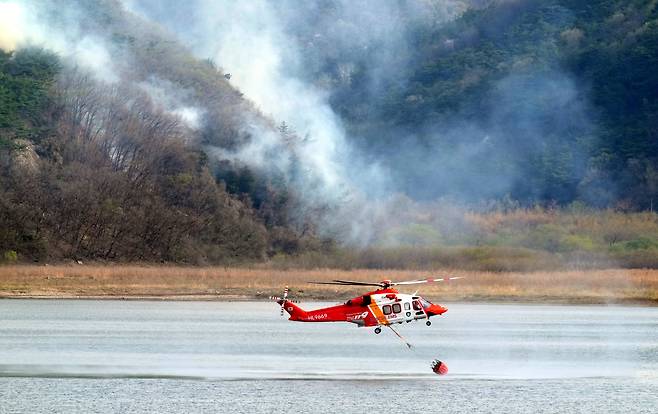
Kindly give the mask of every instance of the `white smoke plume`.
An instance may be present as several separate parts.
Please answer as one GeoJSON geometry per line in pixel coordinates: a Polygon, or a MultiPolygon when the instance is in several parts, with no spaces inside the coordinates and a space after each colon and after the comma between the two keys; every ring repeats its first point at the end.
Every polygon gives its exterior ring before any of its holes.
{"type": "Polygon", "coordinates": [[[301,160],[319,176],[324,187],[318,190],[332,195],[339,193],[342,188],[350,183],[346,160],[350,156],[342,126],[328,104],[322,91],[296,77],[290,75],[301,62],[295,40],[286,34],[271,2],[261,0],[249,2],[224,2],[204,1],[199,4],[204,18],[200,22],[205,38],[214,40],[200,46],[203,54],[211,57],[232,75],[231,80],[262,112],[276,120],[285,121],[302,137],[310,137],[299,148],[301,160]]]}
{"type": "Polygon", "coordinates": [[[9,51],[15,50],[18,46],[26,41],[27,34],[23,29],[27,24],[27,17],[23,8],[20,4],[13,2],[0,2],[0,48],[9,51]]]}
{"type": "Polygon", "coordinates": [[[204,109],[187,103],[193,100],[191,91],[186,91],[179,88],[170,81],[152,76],[145,81],[138,83],[138,87],[147,94],[156,106],[160,109],[179,118],[187,127],[196,130],[202,127],[204,113],[204,109]]]}
{"type": "MultiPolygon", "coordinates": [[[[257,0],[246,2],[199,0],[186,3],[132,0],[123,2],[129,10],[166,26],[192,48],[199,58],[208,58],[217,63],[230,77],[230,81],[263,113],[278,123],[285,122],[301,138],[291,152],[274,132],[246,118],[244,129],[254,138],[244,146],[230,151],[220,148],[209,149],[222,158],[231,158],[262,170],[273,168],[286,171],[293,157],[299,162],[306,178],[296,182],[296,189],[310,207],[326,203],[333,212],[324,218],[326,229],[349,243],[364,245],[373,241],[375,222],[386,221],[387,204],[398,197],[392,193],[391,179],[386,167],[376,160],[358,152],[351,144],[341,120],[329,104],[330,86],[309,78],[309,65],[321,65],[320,61],[308,61],[307,49],[317,46],[306,42],[334,44],[337,50],[361,49],[370,55],[369,69],[372,73],[373,89],[378,88],[377,79],[394,75],[405,63],[408,31],[416,24],[440,24],[466,10],[466,3],[457,1],[441,2],[427,1],[399,3],[366,1],[362,2],[337,1],[337,22],[333,18],[323,20],[319,4],[284,1],[257,0]]],[[[344,81],[349,81],[351,64],[347,61],[342,67],[344,81]]]]}
{"type": "Polygon", "coordinates": [[[24,47],[41,47],[52,51],[74,62],[80,67],[91,72],[100,80],[111,83],[117,81],[117,70],[111,57],[111,53],[104,40],[81,31],[80,23],[84,19],[75,8],[59,7],[55,4],[48,5],[39,1],[23,0],[21,1],[0,1],[0,48],[9,51],[24,47]],[[53,19],[50,14],[55,10],[49,7],[57,8],[58,19],[53,19]]]}

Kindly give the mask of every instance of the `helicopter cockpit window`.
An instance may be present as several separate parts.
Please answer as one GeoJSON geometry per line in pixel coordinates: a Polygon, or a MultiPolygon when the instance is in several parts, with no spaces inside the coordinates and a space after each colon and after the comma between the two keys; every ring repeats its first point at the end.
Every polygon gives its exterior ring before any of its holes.
{"type": "Polygon", "coordinates": [[[420,303],[421,301],[422,306],[424,309],[428,309],[431,305],[428,301],[422,298],[420,298],[420,303]]]}
{"type": "Polygon", "coordinates": [[[420,302],[418,300],[414,300],[413,302],[413,306],[414,310],[418,311],[422,310],[422,308],[420,302]]]}
{"type": "Polygon", "coordinates": [[[392,312],[391,306],[389,305],[384,305],[383,308],[383,313],[386,315],[390,315],[392,312]]]}

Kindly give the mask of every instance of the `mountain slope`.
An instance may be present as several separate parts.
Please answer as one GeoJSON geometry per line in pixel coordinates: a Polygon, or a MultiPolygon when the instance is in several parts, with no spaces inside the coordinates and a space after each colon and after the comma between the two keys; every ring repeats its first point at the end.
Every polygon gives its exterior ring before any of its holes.
{"type": "MultiPolygon", "coordinates": [[[[251,140],[244,119],[275,135],[279,131],[230,85],[222,72],[211,63],[198,60],[161,29],[125,12],[115,0],[92,4],[81,1],[75,10],[85,16],[77,30],[86,34],[86,50],[106,49],[113,57],[104,68],[87,67],[64,49],[57,55],[43,49],[24,47],[13,53],[2,52],[0,56],[0,215],[3,225],[0,234],[0,252],[17,252],[20,258],[39,260],[68,258],[102,260],[131,260],[222,263],[259,259],[280,252],[293,253],[314,242],[314,235],[306,230],[303,238],[287,217],[294,196],[273,177],[256,175],[226,160],[219,169],[216,158],[207,154],[217,150],[228,150],[251,140]],[[220,174],[251,175],[251,183],[231,187],[230,195],[220,174]]],[[[65,32],[66,18],[53,3],[41,2],[40,16],[65,32]]],[[[92,61],[103,57],[99,51],[92,61]]]]}
{"type": "MultiPolygon", "coordinates": [[[[420,198],[431,199],[447,195],[473,201],[508,195],[524,204],[582,201],[595,206],[609,206],[621,203],[640,209],[649,208],[652,199],[658,196],[655,171],[658,151],[656,128],[658,79],[655,75],[658,25],[656,1],[604,1],[556,0],[548,1],[494,1],[481,8],[472,8],[450,24],[416,30],[411,36],[412,58],[375,96],[367,91],[369,68],[358,60],[352,78],[359,82],[341,83],[339,77],[332,77],[338,86],[332,96],[332,106],[339,112],[363,149],[396,170],[399,189],[420,198]]],[[[318,75],[332,75],[331,66],[318,75]]]]}

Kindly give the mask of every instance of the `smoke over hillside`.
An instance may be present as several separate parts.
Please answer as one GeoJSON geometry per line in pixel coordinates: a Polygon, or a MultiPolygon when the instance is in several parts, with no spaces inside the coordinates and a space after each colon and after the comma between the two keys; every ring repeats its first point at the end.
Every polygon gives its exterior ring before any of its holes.
{"type": "MultiPolygon", "coordinates": [[[[442,47],[429,53],[436,62],[448,62],[457,48],[503,36],[507,26],[531,7],[520,1],[480,30],[462,31],[452,29],[452,36],[429,43],[421,33],[437,33],[466,11],[471,4],[457,1],[349,2],[308,3],[263,1],[243,3],[194,0],[185,4],[136,0],[124,2],[130,10],[163,25],[180,37],[201,58],[210,58],[231,75],[231,81],[257,108],[277,122],[284,122],[301,138],[292,154],[283,155],[285,165],[293,155],[300,162],[304,177],[288,178],[298,186],[307,204],[329,203],[334,211],[325,217],[327,228],[345,227],[342,237],[360,244],[372,243],[388,227],[402,224],[395,203],[423,211],[429,207],[412,207],[404,196],[427,201],[442,198],[472,202],[510,197],[530,203],[547,199],[569,200],[576,198],[577,186],[586,174],[586,141],[594,135],[587,100],[573,77],[558,66],[550,36],[538,40],[545,43],[542,57],[530,52],[500,59],[498,73],[491,77],[489,68],[474,66],[452,82],[461,88],[455,92],[437,89],[444,85],[424,85],[423,72],[428,64],[425,47],[442,47]],[[448,93],[469,95],[474,89],[488,88],[484,101],[461,109],[459,105],[427,113],[427,100],[448,93]],[[563,174],[552,189],[528,172],[540,163],[548,174],[563,174]]],[[[254,131],[254,140],[233,152],[219,151],[222,157],[234,157],[248,165],[281,166],[280,154],[272,158],[273,139],[266,133],[254,131]]],[[[569,28],[573,21],[568,9],[557,9],[553,23],[559,29],[569,28]]],[[[422,220],[411,213],[410,222],[422,220]]]]}
{"type": "Polygon", "coordinates": [[[82,24],[87,19],[83,11],[75,7],[75,2],[63,7],[57,3],[44,0],[30,0],[18,1],[0,1],[0,47],[9,51],[17,48],[33,46],[46,48],[64,57],[74,64],[91,71],[98,79],[108,82],[117,81],[115,61],[112,57],[114,51],[108,47],[107,40],[98,35],[91,33],[82,24]]]}
{"type": "Polygon", "coordinates": [[[253,139],[245,145],[230,151],[215,147],[211,151],[221,157],[234,159],[260,169],[275,168],[286,173],[287,180],[301,193],[302,209],[327,205],[331,212],[322,218],[325,229],[351,243],[369,244],[377,231],[375,222],[386,221],[391,211],[386,205],[403,189],[394,187],[387,160],[378,158],[357,149],[340,116],[331,105],[331,98],[340,83],[350,85],[355,64],[367,65],[368,76],[366,101],[383,94],[383,87],[402,72],[411,60],[409,34],[419,27],[437,26],[464,11],[467,6],[462,2],[405,2],[395,3],[338,1],[325,4],[261,1],[244,3],[205,1],[193,1],[185,4],[127,0],[126,5],[132,11],[167,27],[193,49],[198,58],[210,58],[231,75],[230,81],[267,116],[287,126],[297,138],[293,146],[281,146],[280,139],[267,130],[260,130],[247,123],[253,139]],[[330,79],[323,73],[329,64],[338,67],[337,79],[330,79]]]}
{"type": "MultiPolygon", "coordinates": [[[[201,144],[220,172],[227,161],[235,169],[245,166],[273,184],[293,189],[296,197],[288,203],[290,221],[301,229],[309,219],[319,224],[319,233],[358,245],[398,243],[398,229],[426,224],[434,230],[460,232],[458,226],[448,231],[436,221],[452,215],[446,205],[490,206],[501,205],[567,204],[576,200],[603,207],[616,200],[620,180],[612,179],[608,171],[624,162],[593,151],[599,143],[599,116],[590,102],[591,86],[573,73],[578,64],[576,52],[585,39],[574,12],[557,0],[542,4],[530,1],[499,2],[418,0],[393,2],[336,0],[323,2],[257,0],[248,2],[197,0],[186,2],[146,0],[104,0],[92,7],[85,1],[70,1],[64,6],[48,0],[0,1],[0,46],[9,49],[38,45],[57,52],[69,64],[90,72],[101,83],[127,85],[148,95],[157,107],[178,119],[189,129],[187,139],[201,144]]],[[[444,236],[428,236],[428,244],[444,236]]]]}

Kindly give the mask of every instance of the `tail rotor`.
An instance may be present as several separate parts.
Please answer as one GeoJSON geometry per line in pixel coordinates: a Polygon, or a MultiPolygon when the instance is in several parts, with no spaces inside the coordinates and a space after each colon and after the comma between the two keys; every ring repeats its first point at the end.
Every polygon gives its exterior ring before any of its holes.
{"type": "Polygon", "coordinates": [[[288,286],[285,286],[282,301],[281,300],[280,316],[283,317],[284,315],[284,304],[287,299],[289,291],[289,290],[288,286]]]}
{"type": "Polygon", "coordinates": [[[282,317],[284,316],[285,306],[286,301],[296,303],[298,301],[288,300],[289,288],[288,286],[285,286],[284,290],[283,295],[282,297],[276,296],[270,296],[270,299],[276,301],[281,305],[280,308],[280,316],[282,317]]]}

